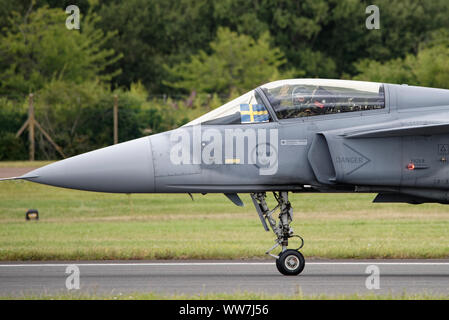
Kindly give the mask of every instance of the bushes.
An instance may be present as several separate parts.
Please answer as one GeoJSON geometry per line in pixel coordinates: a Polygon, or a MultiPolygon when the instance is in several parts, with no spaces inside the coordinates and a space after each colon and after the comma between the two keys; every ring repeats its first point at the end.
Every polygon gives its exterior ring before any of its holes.
{"type": "Polygon", "coordinates": [[[10,132],[0,134],[0,161],[15,160],[27,160],[28,156],[27,150],[23,141],[21,138],[17,138],[14,133],[10,132]]]}
{"type": "Polygon", "coordinates": [[[28,156],[24,140],[23,138],[16,138],[15,134],[20,128],[27,117],[26,109],[21,104],[17,103],[17,105],[3,98],[0,101],[0,161],[5,160],[25,160],[28,156]]]}
{"type": "Polygon", "coordinates": [[[449,54],[449,45],[443,44],[439,44],[428,47],[424,47],[419,51],[417,55],[408,55],[403,59],[396,59],[382,63],[371,60],[365,60],[356,65],[357,69],[360,73],[355,79],[383,82],[398,83],[405,83],[411,85],[415,85],[442,88],[449,88],[449,66],[448,62],[449,54]]]}

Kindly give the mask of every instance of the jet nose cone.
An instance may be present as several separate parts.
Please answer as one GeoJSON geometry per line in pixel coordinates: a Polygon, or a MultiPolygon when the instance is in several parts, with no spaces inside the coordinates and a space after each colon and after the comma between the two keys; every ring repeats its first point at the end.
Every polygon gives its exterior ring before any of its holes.
{"type": "Polygon", "coordinates": [[[145,137],[90,152],[57,162],[35,170],[23,176],[27,180],[39,183],[68,188],[102,192],[125,193],[150,193],[154,191],[154,172],[150,139],[145,137]]]}

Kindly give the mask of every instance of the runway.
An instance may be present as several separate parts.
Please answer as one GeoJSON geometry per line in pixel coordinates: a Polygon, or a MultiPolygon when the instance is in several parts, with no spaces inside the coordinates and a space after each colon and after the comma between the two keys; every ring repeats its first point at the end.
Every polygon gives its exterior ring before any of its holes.
{"type": "MultiPolygon", "coordinates": [[[[294,294],[300,292],[307,295],[328,294],[350,294],[354,293],[365,294],[371,293],[380,294],[422,293],[441,294],[449,294],[449,260],[378,260],[364,261],[354,260],[332,261],[308,261],[302,274],[294,277],[281,276],[278,272],[273,261],[154,261],[66,262],[42,263],[32,262],[28,263],[6,262],[0,263],[0,296],[17,296],[31,294],[48,294],[65,293],[69,291],[66,286],[67,278],[75,274],[73,270],[79,269],[79,288],[70,291],[101,294],[112,294],[140,292],[150,292],[166,294],[189,294],[251,292],[273,294],[294,294]],[[372,280],[379,271],[378,281],[372,280]],[[66,267],[76,265],[75,269],[66,267]]],[[[74,285],[73,278],[68,283],[74,285]]]]}
{"type": "Polygon", "coordinates": [[[0,178],[18,177],[35,169],[37,169],[35,167],[31,167],[15,168],[4,168],[0,167],[0,178]]]}

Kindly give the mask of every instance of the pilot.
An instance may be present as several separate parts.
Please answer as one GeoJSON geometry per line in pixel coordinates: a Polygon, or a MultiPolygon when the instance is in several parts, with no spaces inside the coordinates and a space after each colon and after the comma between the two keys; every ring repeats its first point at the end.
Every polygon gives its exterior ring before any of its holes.
{"type": "Polygon", "coordinates": [[[296,86],[292,91],[292,109],[293,117],[302,117],[309,116],[311,115],[310,100],[310,92],[306,87],[302,86],[296,86]]]}
{"type": "Polygon", "coordinates": [[[319,86],[312,92],[312,110],[313,114],[317,115],[335,112],[334,108],[335,108],[337,100],[336,99],[332,92],[329,91],[320,86],[319,86]]]}

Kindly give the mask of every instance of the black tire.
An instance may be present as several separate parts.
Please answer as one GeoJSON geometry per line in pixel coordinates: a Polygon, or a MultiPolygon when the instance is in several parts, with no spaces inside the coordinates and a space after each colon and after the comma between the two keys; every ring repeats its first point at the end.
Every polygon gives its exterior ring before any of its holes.
{"type": "Polygon", "coordinates": [[[299,275],[303,270],[305,266],[305,260],[303,255],[298,251],[292,249],[288,249],[280,254],[279,259],[276,260],[276,265],[280,273],[284,275],[299,275]]]}
{"type": "Polygon", "coordinates": [[[281,274],[286,275],[283,268],[282,267],[280,263],[279,259],[276,259],[276,266],[278,270],[281,274]]]}

